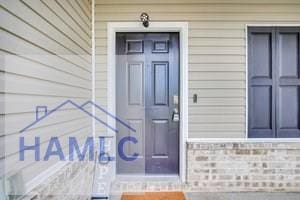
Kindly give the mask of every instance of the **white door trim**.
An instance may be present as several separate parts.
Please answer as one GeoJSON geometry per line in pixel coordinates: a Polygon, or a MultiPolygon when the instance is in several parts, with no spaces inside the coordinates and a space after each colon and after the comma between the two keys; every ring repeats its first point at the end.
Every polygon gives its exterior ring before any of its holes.
{"type": "MultiPolygon", "coordinates": [[[[179,156],[180,168],[179,173],[181,181],[185,182],[186,178],[186,143],[188,131],[188,22],[151,22],[148,28],[143,27],[142,23],[136,22],[108,22],[107,25],[107,93],[107,101],[108,111],[115,115],[116,111],[116,101],[115,80],[116,82],[115,73],[116,68],[115,64],[116,56],[115,58],[116,36],[116,32],[178,32],[180,36],[180,103],[180,113],[181,117],[180,124],[180,137],[179,156]]],[[[116,126],[116,122],[112,119],[108,119],[108,123],[114,127],[116,126]]],[[[116,167],[114,164],[115,172],[113,176],[115,177],[116,173],[116,167]]],[[[114,146],[116,143],[116,137],[114,137],[114,146]]]]}

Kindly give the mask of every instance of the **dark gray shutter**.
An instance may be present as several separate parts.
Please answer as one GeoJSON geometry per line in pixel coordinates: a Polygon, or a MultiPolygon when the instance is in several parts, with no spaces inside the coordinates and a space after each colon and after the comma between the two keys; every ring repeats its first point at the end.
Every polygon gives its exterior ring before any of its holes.
{"type": "Polygon", "coordinates": [[[274,27],[250,27],[248,33],[248,92],[248,110],[249,114],[248,119],[248,136],[257,138],[264,137],[300,137],[300,52],[299,48],[300,44],[300,28],[292,27],[282,27],[278,28],[274,27]]]}
{"type": "Polygon", "coordinates": [[[254,27],[249,29],[248,36],[249,45],[248,46],[248,107],[249,113],[248,120],[248,136],[257,138],[262,137],[275,137],[275,86],[275,78],[274,80],[275,73],[272,69],[274,68],[274,56],[275,52],[272,50],[275,49],[275,31],[271,28],[256,28],[254,27]]]}
{"type": "Polygon", "coordinates": [[[300,32],[300,28],[290,27],[281,27],[276,29],[276,86],[277,91],[276,108],[276,117],[277,137],[300,137],[300,121],[299,116],[300,112],[299,108],[300,100],[299,96],[300,94],[299,89],[300,91],[300,60],[299,47],[300,45],[299,40],[300,32]]]}

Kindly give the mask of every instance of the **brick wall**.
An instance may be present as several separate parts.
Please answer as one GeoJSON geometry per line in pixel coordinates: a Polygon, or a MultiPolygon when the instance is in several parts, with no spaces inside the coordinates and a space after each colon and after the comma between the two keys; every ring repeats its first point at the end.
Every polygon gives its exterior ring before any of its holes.
{"type": "Polygon", "coordinates": [[[48,179],[42,184],[37,187],[25,196],[22,197],[25,200],[75,200],[73,199],[80,200],[89,200],[91,195],[92,189],[94,170],[94,166],[93,162],[85,161],[80,162],[70,162],[55,174],[48,179]]]}
{"type": "Polygon", "coordinates": [[[273,143],[251,142],[245,143],[189,143],[187,147],[188,149],[187,154],[187,190],[192,191],[259,191],[295,191],[300,192],[300,143],[273,143]]]}

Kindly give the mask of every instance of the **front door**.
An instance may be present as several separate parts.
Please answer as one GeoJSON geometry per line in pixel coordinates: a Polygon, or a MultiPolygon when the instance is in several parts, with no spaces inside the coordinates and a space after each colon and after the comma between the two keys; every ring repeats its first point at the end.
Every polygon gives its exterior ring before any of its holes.
{"type": "Polygon", "coordinates": [[[180,117],[179,98],[179,33],[117,33],[116,40],[116,110],[117,116],[126,121],[137,132],[134,132],[117,123],[118,134],[117,132],[117,145],[124,138],[128,136],[136,138],[138,141],[126,141],[121,149],[126,156],[126,159],[118,153],[117,160],[117,174],[178,174],[179,166],[179,123],[180,117]],[[134,153],[138,153],[137,159],[133,160],[130,159],[134,153]]]}

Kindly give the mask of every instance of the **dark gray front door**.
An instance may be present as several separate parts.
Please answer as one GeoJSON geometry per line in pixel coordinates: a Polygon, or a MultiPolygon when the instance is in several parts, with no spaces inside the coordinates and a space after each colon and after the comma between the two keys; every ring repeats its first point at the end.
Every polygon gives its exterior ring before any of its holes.
{"type": "Polygon", "coordinates": [[[136,153],[140,154],[137,160],[131,161],[127,161],[117,156],[117,173],[132,173],[161,174],[178,174],[179,162],[179,121],[177,113],[179,113],[179,37],[178,33],[117,33],[116,44],[116,110],[117,116],[128,122],[137,132],[132,132],[122,125],[116,124],[119,131],[117,135],[117,143],[128,135],[137,138],[138,142],[126,142],[124,146],[124,151],[127,156],[136,153]]]}
{"type": "Polygon", "coordinates": [[[249,137],[300,137],[300,49],[300,27],[251,27],[248,34],[249,40],[249,47],[248,51],[249,55],[249,117],[249,137]]]}

